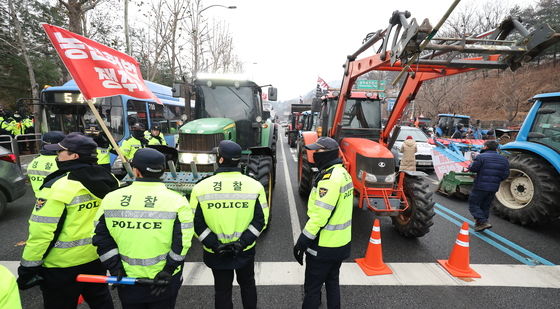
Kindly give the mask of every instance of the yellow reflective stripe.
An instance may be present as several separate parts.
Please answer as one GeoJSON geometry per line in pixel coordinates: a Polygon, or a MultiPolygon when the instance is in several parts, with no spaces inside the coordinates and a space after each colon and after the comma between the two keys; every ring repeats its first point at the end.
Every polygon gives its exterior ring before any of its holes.
{"type": "Polygon", "coordinates": [[[95,197],[89,194],[85,194],[83,195],[77,196],[72,199],[68,205],[80,204],[88,201],[96,199],[95,197]]]}
{"type": "Polygon", "coordinates": [[[258,193],[208,193],[210,194],[206,194],[198,196],[197,199],[201,202],[216,200],[254,200],[258,197],[258,193]]]}
{"type": "Polygon", "coordinates": [[[336,230],[342,230],[350,226],[351,226],[351,224],[352,220],[350,220],[346,222],[341,224],[329,224],[324,227],[325,230],[333,231],[336,230]]]}
{"type": "Polygon", "coordinates": [[[318,236],[314,235],[305,229],[303,229],[302,233],[308,238],[312,240],[313,240],[318,236]]]}
{"type": "Polygon", "coordinates": [[[33,261],[26,260],[22,258],[20,264],[25,267],[34,267],[39,266],[43,264],[43,260],[33,261]]]}
{"type": "Polygon", "coordinates": [[[340,193],[344,193],[349,190],[352,189],[353,189],[353,185],[352,182],[349,183],[344,186],[342,188],[341,186],[340,193]]]}
{"type": "Polygon", "coordinates": [[[191,222],[187,222],[189,223],[182,223],[180,224],[181,228],[182,229],[186,229],[193,228],[194,224],[191,222]]]}
{"type": "Polygon", "coordinates": [[[111,210],[104,210],[104,214],[106,218],[122,218],[143,219],[175,219],[177,214],[176,212],[157,211],[137,210],[115,210],[109,209],[111,210]]]}
{"type": "Polygon", "coordinates": [[[208,228],[207,228],[199,235],[198,240],[202,242],[211,232],[212,231],[208,228]]]}
{"type": "Polygon", "coordinates": [[[115,248],[110,250],[104,254],[100,256],[99,257],[100,261],[103,262],[104,262],[113,257],[119,254],[119,252],[117,248],[115,248]]]}
{"type": "Polygon", "coordinates": [[[47,176],[52,173],[51,171],[35,170],[28,169],[27,172],[28,175],[32,175],[47,176]]]}
{"type": "Polygon", "coordinates": [[[126,256],[121,253],[121,259],[130,265],[137,266],[149,266],[154,265],[160,262],[161,261],[165,260],[168,254],[167,253],[151,258],[139,259],[141,258],[133,258],[126,256]]]}
{"type": "Polygon", "coordinates": [[[233,240],[234,238],[238,238],[243,234],[240,232],[235,232],[231,234],[216,233],[216,234],[219,240],[220,239],[229,240],[233,240]]]}
{"type": "Polygon", "coordinates": [[[34,222],[43,223],[58,223],[60,219],[59,217],[49,217],[43,216],[33,215],[30,217],[30,221],[34,222]]]}
{"type": "Polygon", "coordinates": [[[331,211],[335,208],[335,206],[324,202],[319,200],[316,200],[314,204],[314,205],[328,210],[331,211]]]}
{"type": "Polygon", "coordinates": [[[179,262],[183,262],[186,256],[184,255],[177,254],[171,250],[169,253],[169,257],[174,260],[179,262]]]}
{"type": "Polygon", "coordinates": [[[249,225],[248,229],[256,236],[259,237],[261,233],[259,230],[252,225],[249,225]]]}
{"type": "Polygon", "coordinates": [[[66,249],[67,248],[71,248],[86,245],[88,245],[92,243],[92,239],[90,238],[83,238],[85,239],[81,239],[72,241],[60,241],[60,240],[55,243],[54,248],[62,248],[66,249]]]}

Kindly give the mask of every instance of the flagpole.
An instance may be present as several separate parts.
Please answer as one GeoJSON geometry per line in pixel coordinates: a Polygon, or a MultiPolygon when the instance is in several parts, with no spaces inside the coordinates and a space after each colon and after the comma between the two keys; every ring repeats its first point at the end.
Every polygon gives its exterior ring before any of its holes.
{"type": "Polygon", "coordinates": [[[130,178],[134,178],[129,162],[126,159],[121,149],[114,139],[113,137],[98,111],[94,105],[93,100],[86,100],[88,105],[95,117],[97,121],[108,138],[112,146],[116,151],[123,164],[124,167],[130,178]]]}

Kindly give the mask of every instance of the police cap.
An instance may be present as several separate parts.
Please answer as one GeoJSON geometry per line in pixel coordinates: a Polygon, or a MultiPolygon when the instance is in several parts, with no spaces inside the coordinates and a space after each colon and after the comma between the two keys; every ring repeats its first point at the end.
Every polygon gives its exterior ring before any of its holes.
{"type": "Polygon", "coordinates": [[[315,143],[307,145],[305,145],[305,148],[311,150],[316,150],[320,149],[331,150],[338,149],[339,146],[337,142],[333,139],[329,137],[320,137],[315,143]]]}
{"type": "Polygon", "coordinates": [[[154,149],[148,148],[142,148],[135,152],[134,156],[132,160],[132,166],[138,169],[142,172],[147,172],[158,173],[163,172],[165,164],[165,155],[158,151],[154,149]]]}
{"type": "Polygon", "coordinates": [[[78,132],[72,132],[66,136],[63,140],[55,144],[45,145],[44,149],[48,151],[56,151],[67,150],[71,152],[89,156],[95,154],[98,144],[90,137],[88,137],[78,132]]]}
{"type": "Polygon", "coordinates": [[[144,131],[145,129],[143,124],[141,123],[135,123],[135,124],[131,126],[131,131],[144,131]]]}
{"type": "Polygon", "coordinates": [[[52,131],[45,133],[42,137],[42,142],[45,144],[56,144],[60,142],[65,138],[65,134],[63,132],[59,131],[52,131]]]}
{"type": "Polygon", "coordinates": [[[239,144],[229,140],[223,140],[219,143],[218,150],[218,156],[222,157],[226,159],[234,160],[238,160],[241,158],[241,154],[242,150],[239,144]]]}

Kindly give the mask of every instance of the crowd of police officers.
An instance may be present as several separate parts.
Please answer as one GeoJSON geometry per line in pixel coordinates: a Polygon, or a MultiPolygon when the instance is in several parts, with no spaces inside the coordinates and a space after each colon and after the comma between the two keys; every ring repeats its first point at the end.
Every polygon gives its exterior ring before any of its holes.
{"type": "MultiPolygon", "coordinates": [[[[183,265],[194,234],[203,245],[203,262],[213,271],[215,308],[232,308],[232,284],[235,273],[240,288],[243,308],[257,308],[257,292],[254,269],[256,240],[267,227],[270,211],[264,188],[259,181],[243,174],[240,167],[241,147],[232,141],[222,140],[216,150],[218,167],[214,174],[198,182],[188,198],[168,189],[161,181],[165,166],[165,156],[146,145],[166,143],[156,126],[146,132],[141,124],[131,127],[132,134],[122,145],[124,154],[131,162],[135,181],[128,185],[121,185],[107,167],[108,152],[113,151],[101,132],[72,133],[50,132],[43,135],[41,155],[29,164],[28,174],[37,199],[29,221],[29,234],[18,271],[17,285],[23,290],[39,285],[45,308],[76,308],[81,296],[91,308],[114,308],[107,284],[76,282],[77,274],[104,275],[108,272],[119,281],[126,277],[149,279],[135,285],[115,284],[123,308],[174,308],[182,281],[183,265]]],[[[305,148],[314,151],[314,160],[319,172],[314,181],[307,205],[309,218],[293,250],[295,260],[303,266],[303,254],[307,255],[306,262],[303,308],[319,308],[321,301],[321,288],[325,283],[328,308],[340,308],[339,271],[342,262],[350,253],[353,188],[351,178],[340,160],[338,144],[334,139],[324,137],[305,148]]],[[[0,308],[17,308],[21,306],[12,276],[1,276],[0,287],[6,287],[0,295],[0,308]]]]}

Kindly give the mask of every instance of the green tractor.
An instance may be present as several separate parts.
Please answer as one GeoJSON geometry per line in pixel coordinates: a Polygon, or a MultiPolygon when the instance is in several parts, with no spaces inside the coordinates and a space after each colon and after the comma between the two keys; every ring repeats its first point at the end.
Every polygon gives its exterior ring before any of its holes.
{"type": "MultiPolygon", "coordinates": [[[[173,187],[172,182],[180,191],[190,194],[194,184],[203,178],[213,174],[217,167],[215,149],[221,140],[231,140],[239,144],[243,150],[241,165],[244,173],[260,181],[267,192],[267,200],[271,205],[272,197],[272,191],[275,180],[277,129],[270,119],[264,119],[263,114],[262,88],[268,86],[259,86],[252,81],[236,79],[228,79],[216,77],[197,78],[191,83],[174,83],[173,94],[185,98],[187,111],[187,122],[180,127],[177,146],[178,154],[178,170],[180,171],[174,179],[168,179],[167,187],[173,187]]],[[[276,88],[268,87],[268,100],[276,101],[277,93],[276,88]]],[[[172,177],[166,173],[167,179],[172,177]]]]}

